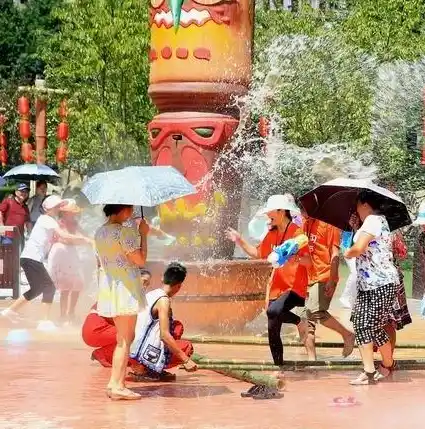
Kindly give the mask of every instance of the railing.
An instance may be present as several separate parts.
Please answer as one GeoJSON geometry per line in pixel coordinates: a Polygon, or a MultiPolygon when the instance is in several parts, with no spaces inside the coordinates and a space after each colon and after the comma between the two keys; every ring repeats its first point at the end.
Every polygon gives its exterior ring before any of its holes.
{"type": "MultiPolygon", "coordinates": [[[[0,226],[0,290],[8,289],[12,291],[12,298],[16,300],[19,296],[20,282],[20,266],[19,262],[21,238],[18,228],[11,226],[0,226]],[[6,232],[14,232],[13,238],[10,238],[11,242],[6,244],[4,234],[6,232]]],[[[1,296],[0,298],[5,298],[5,296],[1,296]]]]}

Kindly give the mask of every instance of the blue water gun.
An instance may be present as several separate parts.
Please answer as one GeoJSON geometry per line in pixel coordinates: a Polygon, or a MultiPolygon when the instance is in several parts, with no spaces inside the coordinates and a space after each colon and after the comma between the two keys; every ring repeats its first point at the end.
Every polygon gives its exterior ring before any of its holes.
{"type": "Polygon", "coordinates": [[[290,257],[298,253],[299,250],[308,245],[308,237],[304,235],[300,235],[296,237],[287,240],[282,244],[274,249],[267,258],[268,262],[272,264],[273,268],[277,268],[281,267],[286,264],[290,257]]]}
{"type": "Polygon", "coordinates": [[[343,231],[341,235],[341,241],[340,245],[343,252],[351,247],[353,243],[353,232],[351,231],[343,231]]]}

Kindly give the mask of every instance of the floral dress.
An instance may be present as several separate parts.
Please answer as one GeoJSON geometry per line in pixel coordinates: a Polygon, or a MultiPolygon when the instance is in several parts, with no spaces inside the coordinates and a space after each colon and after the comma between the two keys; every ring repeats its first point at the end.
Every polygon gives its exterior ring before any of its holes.
{"type": "Polygon", "coordinates": [[[99,275],[98,311],[99,315],[106,317],[113,317],[125,315],[137,315],[146,305],[145,294],[142,288],[142,283],[139,268],[128,259],[127,255],[140,248],[140,237],[131,229],[118,224],[106,224],[99,228],[95,235],[95,243],[98,257],[101,267],[99,275]]]}

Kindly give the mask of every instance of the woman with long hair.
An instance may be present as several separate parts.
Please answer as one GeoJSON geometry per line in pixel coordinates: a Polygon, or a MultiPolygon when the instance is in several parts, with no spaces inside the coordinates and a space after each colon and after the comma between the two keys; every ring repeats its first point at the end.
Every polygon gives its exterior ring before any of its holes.
{"type": "Polygon", "coordinates": [[[364,367],[364,371],[355,379],[349,383],[353,385],[361,385],[374,384],[379,380],[388,376],[392,371],[394,364],[392,347],[388,334],[385,329],[390,317],[399,281],[397,269],[394,263],[392,248],[393,244],[390,230],[386,218],[380,212],[380,203],[377,195],[369,191],[363,191],[358,194],[356,210],[358,217],[352,217],[350,222],[357,231],[354,237],[354,245],[346,251],[344,256],[349,259],[356,258],[357,283],[357,295],[352,317],[356,341],[361,354],[364,367]],[[375,343],[383,359],[378,370],[375,371],[373,349],[375,343]]]}
{"type": "Polygon", "coordinates": [[[144,292],[141,287],[142,282],[140,270],[145,264],[147,256],[147,235],[150,227],[142,220],[138,226],[139,235],[132,229],[122,225],[133,215],[133,205],[111,205],[104,206],[104,214],[108,219],[106,223],[98,229],[95,235],[95,243],[101,270],[99,278],[99,289],[97,309],[99,315],[108,318],[112,318],[117,331],[117,344],[113,355],[111,376],[107,388],[107,396],[114,400],[131,400],[140,399],[142,396],[125,387],[126,371],[131,343],[134,339],[137,314],[145,307],[146,303],[144,292]]]}

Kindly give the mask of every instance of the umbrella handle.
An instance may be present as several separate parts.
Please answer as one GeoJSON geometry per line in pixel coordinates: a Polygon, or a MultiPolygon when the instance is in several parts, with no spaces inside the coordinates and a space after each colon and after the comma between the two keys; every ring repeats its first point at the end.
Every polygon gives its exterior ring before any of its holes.
{"type": "Polygon", "coordinates": [[[140,206],[141,212],[141,218],[144,219],[144,217],[143,206],[140,206]]]}

